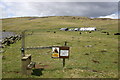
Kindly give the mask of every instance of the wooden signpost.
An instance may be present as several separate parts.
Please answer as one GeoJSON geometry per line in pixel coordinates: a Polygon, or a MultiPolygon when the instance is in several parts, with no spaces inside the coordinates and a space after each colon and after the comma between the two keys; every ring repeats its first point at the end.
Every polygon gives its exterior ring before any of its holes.
{"type": "Polygon", "coordinates": [[[63,67],[65,67],[65,59],[68,58],[69,58],[69,47],[63,46],[61,47],[60,48],[60,53],[58,54],[60,54],[59,58],[63,58],[63,67]]]}
{"type": "MultiPolygon", "coordinates": [[[[26,51],[25,44],[25,34],[26,30],[22,32],[22,43],[21,52],[22,56],[21,60],[22,64],[22,74],[28,75],[32,74],[31,73],[32,68],[35,68],[35,62],[32,62],[31,59],[31,54],[29,55],[26,54],[25,56],[25,49],[26,51]]],[[[67,42],[65,40],[64,46],[56,46],[52,47],[52,58],[62,58],[63,60],[63,69],[65,66],[65,60],[67,57],[68,59],[70,54],[68,53],[70,53],[69,49],[71,48],[67,46],[67,42]]],[[[45,49],[43,48],[37,48],[40,49],[45,49]]],[[[29,48],[32,49],[34,48],[29,48]]],[[[48,46],[47,48],[49,48],[48,46]]]]}
{"type": "Polygon", "coordinates": [[[56,46],[52,47],[52,58],[62,58],[63,60],[63,67],[65,67],[65,59],[68,58],[69,58],[70,53],[69,55],[70,51],[69,49],[71,48],[66,46],[66,45],[67,45],[67,43],[66,41],[64,45],[65,45],[65,46],[56,46]]]}

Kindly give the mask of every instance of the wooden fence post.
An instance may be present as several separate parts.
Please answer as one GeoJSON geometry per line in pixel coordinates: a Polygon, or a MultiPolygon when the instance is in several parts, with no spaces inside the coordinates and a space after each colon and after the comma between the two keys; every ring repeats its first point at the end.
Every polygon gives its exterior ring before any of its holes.
{"type": "Polygon", "coordinates": [[[25,55],[27,56],[22,57],[21,62],[22,60],[22,74],[26,75],[30,75],[31,74],[31,70],[29,69],[28,68],[29,63],[30,65],[31,59],[31,54],[29,55],[25,55]]]}

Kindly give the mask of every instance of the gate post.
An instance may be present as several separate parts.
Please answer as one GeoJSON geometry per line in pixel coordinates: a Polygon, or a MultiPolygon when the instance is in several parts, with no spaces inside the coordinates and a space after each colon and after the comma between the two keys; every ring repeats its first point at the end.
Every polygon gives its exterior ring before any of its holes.
{"type": "Polygon", "coordinates": [[[22,33],[22,45],[21,49],[22,57],[26,56],[25,55],[25,32],[28,30],[24,30],[22,33]]]}
{"type": "Polygon", "coordinates": [[[29,55],[25,55],[27,56],[22,57],[21,62],[22,60],[22,74],[29,75],[31,74],[31,71],[28,67],[29,63],[30,65],[31,59],[31,54],[29,55]]]}

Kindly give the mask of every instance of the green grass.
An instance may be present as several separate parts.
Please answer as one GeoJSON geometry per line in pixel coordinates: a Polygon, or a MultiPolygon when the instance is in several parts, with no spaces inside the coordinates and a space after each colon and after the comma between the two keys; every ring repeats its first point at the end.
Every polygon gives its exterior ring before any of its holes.
{"type": "Polygon", "coordinates": [[[26,18],[25,18],[3,19],[3,29],[8,30],[12,30],[18,32],[19,32],[26,29],[29,30],[26,34],[31,33],[30,31],[34,31],[32,35],[26,35],[25,39],[25,43],[26,47],[46,46],[59,45],[63,46],[65,41],[69,42],[68,43],[68,46],[70,46],[70,58],[66,60],[66,65],[65,69],[63,69],[62,64],[62,59],[55,59],[51,58],[51,49],[31,50],[26,50],[26,54],[32,54],[32,61],[36,62],[37,64],[41,63],[41,65],[48,65],[48,68],[46,68],[42,71],[42,75],[41,76],[29,75],[30,76],[21,75],[21,54],[20,50],[21,46],[21,41],[19,41],[5,48],[4,50],[7,50],[2,54],[6,57],[3,60],[3,68],[2,66],[3,72],[3,78],[117,78],[118,76],[118,63],[114,63],[119,61],[118,60],[118,36],[112,34],[118,32],[117,20],[91,20],[87,18],[83,18],[78,20],[76,16],[76,19],[72,19],[72,17],[61,17],[59,17],[37,18],[32,20],[27,20],[31,18],[28,17],[26,18]],[[91,33],[83,32],[82,32],[81,36],[79,33],[81,32],[77,32],[73,31],[74,32],[66,31],[59,31],[59,28],[66,27],[96,27],[101,29],[105,29],[102,31],[107,31],[110,32],[110,36],[103,33],[101,33],[101,31],[96,31],[91,33]],[[84,47],[88,45],[92,45],[92,47],[84,47]],[[100,62],[96,63],[92,61],[95,60],[100,62]],[[106,52],[101,52],[102,50],[106,50],[106,52]],[[89,55],[84,55],[87,53],[89,55]],[[53,32],[56,31],[56,33],[53,32]]]}

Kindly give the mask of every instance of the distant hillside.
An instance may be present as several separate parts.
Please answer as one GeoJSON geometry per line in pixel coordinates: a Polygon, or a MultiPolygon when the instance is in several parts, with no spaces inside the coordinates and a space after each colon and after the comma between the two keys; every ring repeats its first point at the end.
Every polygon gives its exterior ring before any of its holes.
{"type": "Polygon", "coordinates": [[[118,22],[118,20],[102,18],[96,18],[92,19],[87,17],[69,16],[52,16],[48,17],[22,17],[14,18],[2,19],[2,28],[5,30],[14,30],[18,31],[27,29],[32,30],[50,29],[60,28],[65,27],[96,27],[100,28],[99,27],[101,28],[106,25],[116,25],[118,22]]]}

